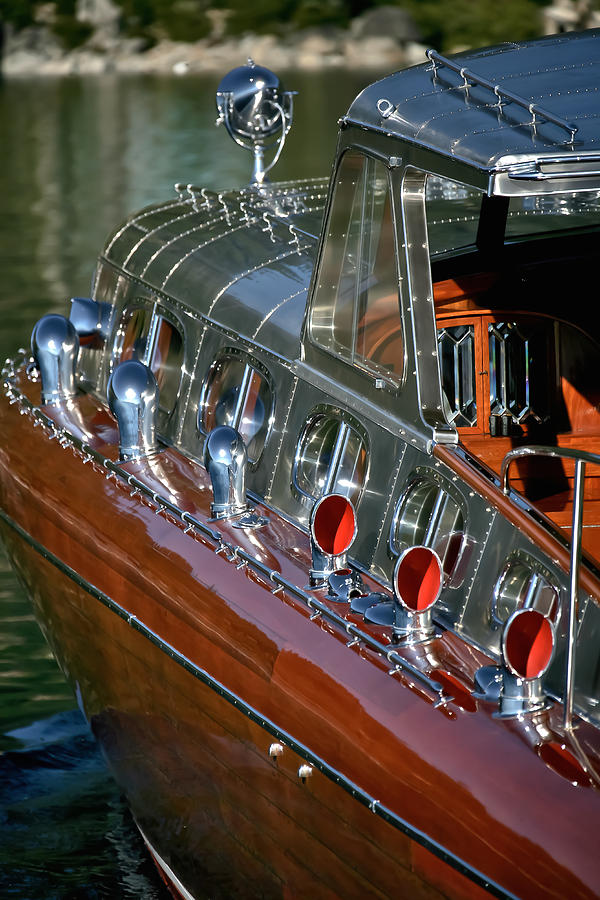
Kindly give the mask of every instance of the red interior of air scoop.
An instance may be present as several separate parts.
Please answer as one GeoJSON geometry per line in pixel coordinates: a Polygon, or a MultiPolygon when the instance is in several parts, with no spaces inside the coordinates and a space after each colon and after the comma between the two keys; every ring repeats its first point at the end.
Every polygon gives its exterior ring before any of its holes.
{"type": "Polygon", "coordinates": [[[313,537],[320,549],[326,554],[335,556],[345,553],[352,543],[356,532],[356,518],[353,505],[349,499],[339,494],[331,494],[322,498],[315,507],[312,524],[313,537]]]}
{"type": "Polygon", "coordinates": [[[438,555],[430,548],[423,546],[416,546],[407,549],[398,560],[395,571],[395,585],[398,598],[408,609],[414,612],[422,612],[430,608],[438,598],[442,584],[442,567],[438,555]]]}
{"type": "Polygon", "coordinates": [[[542,674],[549,664],[553,652],[554,640],[553,630],[549,620],[540,612],[534,609],[523,609],[513,615],[506,627],[504,638],[505,661],[520,678],[535,678],[542,674]]]}

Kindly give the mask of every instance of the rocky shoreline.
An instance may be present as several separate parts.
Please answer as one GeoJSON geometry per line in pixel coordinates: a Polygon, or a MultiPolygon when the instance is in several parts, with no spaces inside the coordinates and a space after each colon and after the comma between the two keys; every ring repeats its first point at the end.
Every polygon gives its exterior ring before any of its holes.
{"type": "Polygon", "coordinates": [[[112,72],[120,74],[176,74],[222,72],[251,58],[276,70],[297,69],[311,70],[333,67],[385,69],[389,71],[424,60],[424,49],[412,21],[398,8],[380,7],[354,19],[348,29],[330,27],[300,31],[282,38],[273,34],[248,34],[234,39],[225,36],[217,21],[210,38],[191,43],[184,43],[162,40],[148,50],[140,39],[123,37],[119,33],[113,5],[107,0],[93,0],[92,36],[80,47],[66,51],[47,23],[42,21],[18,32],[6,25],[1,66],[2,74],[7,77],[97,75],[112,72]]]}

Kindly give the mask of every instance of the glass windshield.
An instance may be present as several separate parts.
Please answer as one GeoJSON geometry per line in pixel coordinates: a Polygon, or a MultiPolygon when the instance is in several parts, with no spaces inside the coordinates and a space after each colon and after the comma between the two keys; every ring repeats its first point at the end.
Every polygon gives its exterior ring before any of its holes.
{"type": "Polygon", "coordinates": [[[343,157],[336,182],[333,204],[311,317],[311,333],[315,342],[351,363],[397,385],[401,384],[404,362],[404,350],[396,262],[395,238],[388,173],[383,163],[355,152],[348,152],[343,157]]]}
{"type": "Polygon", "coordinates": [[[433,256],[454,250],[475,245],[481,205],[482,194],[474,189],[453,181],[436,176],[428,175],[426,183],[426,209],[430,256],[433,256]]]}
{"type": "Polygon", "coordinates": [[[506,230],[506,238],[521,235],[551,233],[557,231],[587,227],[600,224],[600,191],[585,191],[580,193],[552,194],[511,198],[509,208],[506,230]]]}

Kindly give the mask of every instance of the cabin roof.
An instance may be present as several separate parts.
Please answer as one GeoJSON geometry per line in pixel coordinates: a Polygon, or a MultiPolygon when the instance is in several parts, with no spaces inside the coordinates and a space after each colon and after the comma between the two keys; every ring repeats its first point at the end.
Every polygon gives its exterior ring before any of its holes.
{"type": "Polygon", "coordinates": [[[465,68],[492,86],[472,83],[466,91],[461,75],[448,66],[440,65],[435,72],[431,61],[390,75],[370,85],[353,102],[344,121],[360,125],[429,148],[449,158],[459,159],[490,173],[507,163],[506,157],[528,157],[551,153],[577,158],[581,153],[600,152],[600,28],[587,31],[460,53],[448,58],[451,63],[465,68]],[[531,126],[532,117],[526,107],[531,102],[551,114],[577,127],[573,142],[568,128],[538,116],[536,128],[531,126]],[[509,100],[499,109],[494,85],[525,100],[525,107],[509,100]]]}
{"type": "Polygon", "coordinates": [[[325,179],[309,179],[304,181],[274,183],[255,189],[215,193],[198,188],[178,186],[178,200],[149,207],[131,217],[108,241],[102,257],[146,288],[139,296],[166,295],[186,310],[289,359],[299,354],[301,329],[328,184],[325,179]]]}

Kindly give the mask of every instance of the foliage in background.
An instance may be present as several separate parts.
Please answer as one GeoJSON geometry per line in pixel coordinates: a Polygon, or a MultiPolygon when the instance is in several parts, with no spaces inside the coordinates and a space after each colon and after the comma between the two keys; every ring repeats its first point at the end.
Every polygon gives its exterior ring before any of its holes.
{"type": "MultiPolygon", "coordinates": [[[[354,17],[377,6],[394,5],[402,7],[410,13],[420,32],[424,43],[445,51],[531,37],[540,33],[540,8],[551,0],[507,0],[499,5],[497,0],[115,0],[121,11],[120,27],[123,35],[141,37],[148,47],[163,38],[179,41],[195,41],[210,35],[211,23],[207,11],[214,9],[227,10],[227,29],[230,34],[274,32],[283,35],[300,28],[330,26],[346,27],[354,17]]],[[[41,0],[0,0],[0,22],[11,22],[18,30],[34,22],[38,7],[54,8],[50,26],[68,48],[84,42],[91,32],[88,26],[78,21],[76,15],[76,0],[52,0],[43,4],[41,0]]]]}
{"type": "Polygon", "coordinates": [[[161,38],[167,38],[174,41],[196,41],[208,36],[211,29],[210,22],[205,11],[217,4],[198,0],[114,0],[122,10],[121,21],[122,31],[129,36],[141,36],[150,44],[161,38]]]}
{"type": "Polygon", "coordinates": [[[422,35],[422,42],[441,51],[448,51],[496,44],[509,40],[524,40],[540,35],[541,7],[548,5],[548,0],[507,0],[499,6],[498,0],[405,0],[400,4],[410,12],[422,35]]]}
{"type": "Polygon", "coordinates": [[[0,22],[7,22],[13,24],[17,29],[21,29],[33,23],[34,19],[34,11],[37,4],[34,0],[0,0],[0,22]]]}

